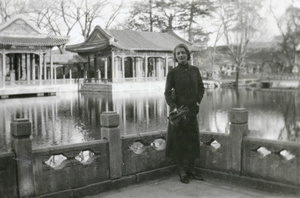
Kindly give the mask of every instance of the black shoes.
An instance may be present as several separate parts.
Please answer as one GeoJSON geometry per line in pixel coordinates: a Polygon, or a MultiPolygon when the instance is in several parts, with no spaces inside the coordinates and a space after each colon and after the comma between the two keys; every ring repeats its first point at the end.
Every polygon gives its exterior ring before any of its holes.
{"type": "Polygon", "coordinates": [[[187,168],[184,167],[182,162],[180,161],[179,160],[177,165],[178,167],[178,172],[180,179],[181,182],[187,184],[189,183],[189,179],[193,179],[202,181],[204,180],[200,174],[198,174],[194,167],[194,162],[191,162],[189,163],[187,168]]]}
{"type": "Polygon", "coordinates": [[[189,182],[189,177],[186,175],[179,175],[180,177],[180,181],[183,183],[188,184],[189,182]]]}
{"type": "Polygon", "coordinates": [[[195,172],[194,171],[190,172],[188,170],[187,174],[188,178],[194,179],[197,180],[204,181],[203,177],[200,175],[199,175],[195,172]]]}
{"type": "Polygon", "coordinates": [[[183,168],[184,167],[179,165],[178,168],[178,172],[180,179],[181,182],[187,184],[189,183],[189,178],[187,174],[186,173],[185,169],[183,168]]]}

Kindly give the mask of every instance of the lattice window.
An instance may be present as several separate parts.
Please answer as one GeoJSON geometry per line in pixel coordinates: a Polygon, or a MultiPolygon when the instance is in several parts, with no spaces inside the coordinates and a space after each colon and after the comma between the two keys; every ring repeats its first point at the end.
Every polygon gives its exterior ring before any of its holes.
{"type": "Polygon", "coordinates": [[[130,150],[137,154],[140,154],[144,152],[146,148],[146,147],[142,142],[138,141],[134,142],[129,148],[130,150]]]}
{"type": "Polygon", "coordinates": [[[290,152],[286,150],[282,150],[279,154],[285,159],[288,161],[289,161],[295,158],[295,155],[294,155],[290,152]]]}
{"type": "Polygon", "coordinates": [[[213,138],[209,141],[207,142],[202,143],[205,145],[210,146],[208,147],[212,150],[211,151],[215,152],[216,151],[222,146],[218,141],[213,138]]]}
{"type": "Polygon", "coordinates": [[[92,162],[95,156],[95,155],[92,151],[88,150],[84,150],[86,151],[82,151],[78,154],[79,155],[75,157],[75,159],[84,164],[88,164],[92,162]]]}
{"type": "Polygon", "coordinates": [[[46,162],[45,160],[45,164],[46,164],[54,169],[59,169],[61,164],[68,159],[63,155],[61,154],[57,155],[52,155],[46,162]]]}
{"type": "Polygon", "coordinates": [[[211,144],[211,148],[212,147],[216,150],[220,148],[221,146],[221,145],[218,141],[214,140],[215,141],[211,142],[210,146],[211,144]]]}
{"type": "Polygon", "coordinates": [[[150,144],[150,145],[154,147],[155,150],[164,150],[166,146],[166,141],[164,139],[160,138],[159,138],[155,140],[150,144]]]}
{"type": "Polygon", "coordinates": [[[271,151],[270,151],[264,147],[260,147],[257,149],[256,150],[262,158],[263,158],[271,154],[271,151]]]}
{"type": "Polygon", "coordinates": [[[143,153],[146,149],[151,147],[158,151],[160,150],[164,150],[166,146],[166,141],[162,138],[158,138],[153,141],[154,142],[149,143],[145,143],[145,142],[139,140],[134,142],[129,148],[131,151],[137,154],[139,154],[143,153]]]}

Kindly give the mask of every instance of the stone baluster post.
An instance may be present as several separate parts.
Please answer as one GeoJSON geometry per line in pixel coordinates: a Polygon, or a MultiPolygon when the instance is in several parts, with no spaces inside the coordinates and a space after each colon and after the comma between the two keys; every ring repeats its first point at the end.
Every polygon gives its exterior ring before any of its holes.
{"type": "Polygon", "coordinates": [[[32,143],[30,138],[31,132],[31,124],[28,119],[16,119],[11,122],[12,147],[13,152],[14,151],[16,156],[15,158],[17,165],[17,175],[19,191],[19,197],[30,197],[35,195],[34,181],[33,172],[32,147],[32,143]]]}
{"type": "Polygon", "coordinates": [[[233,108],[229,113],[230,134],[230,151],[231,169],[232,173],[236,174],[240,174],[241,172],[242,160],[242,141],[244,136],[248,135],[248,111],[244,108],[233,108]]]}
{"type": "Polygon", "coordinates": [[[120,130],[118,126],[120,121],[119,115],[118,113],[109,111],[110,112],[105,112],[100,115],[101,127],[101,135],[102,139],[107,139],[109,143],[109,161],[110,175],[110,179],[114,179],[119,178],[122,176],[122,166],[123,162],[121,148],[120,130]]]}
{"type": "Polygon", "coordinates": [[[70,69],[69,71],[70,77],[69,75],[70,79],[70,84],[72,84],[72,69],[70,69]]]}

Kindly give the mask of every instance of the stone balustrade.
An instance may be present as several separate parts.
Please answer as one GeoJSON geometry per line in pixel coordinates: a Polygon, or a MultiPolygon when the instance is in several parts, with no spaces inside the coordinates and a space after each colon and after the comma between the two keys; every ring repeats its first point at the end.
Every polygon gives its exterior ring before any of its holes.
{"type": "MultiPolygon", "coordinates": [[[[13,138],[12,147],[12,153],[0,154],[0,197],[32,197],[36,196],[55,197],[81,197],[102,192],[112,189],[133,184],[171,174],[176,173],[176,167],[173,161],[165,158],[166,131],[162,131],[121,136],[119,126],[119,115],[114,112],[106,112],[100,115],[101,125],[101,135],[102,139],[83,143],[39,149],[33,149],[30,141],[31,123],[27,120],[21,119],[12,121],[11,133],[13,138]]],[[[300,191],[300,147],[298,143],[264,140],[247,137],[248,131],[248,113],[246,109],[231,109],[229,114],[230,134],[222,134],[210,132],[200,132],[201,149],[200,158],[197,162],[198,170],[204,172],[210,171],[214,173],[232,175],[237,179],[242,178],[258,179],[262,181],[269,182],[276,186],[289,186],[300,191]]]]}

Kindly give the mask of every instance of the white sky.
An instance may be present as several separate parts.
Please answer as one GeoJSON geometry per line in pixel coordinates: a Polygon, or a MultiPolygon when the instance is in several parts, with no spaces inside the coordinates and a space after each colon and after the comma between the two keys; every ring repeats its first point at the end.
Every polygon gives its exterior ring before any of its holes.
{"type": "MultiPolygon", "coordinates": [[[[279,35],[279,32],[277,27],[275,21],[269,13],[268,15],[268,6],[266,3],[266,6],[263,11],[262,11],[266,18],[267,19],[265,24],[263,24],[261,28],[265,28],[264,29],[265,34],[262,34],[260,39],[258,40],[266,41],[270,41],[275,35],[279,35]]],[[[121,13],[118,16],[114,22],[111,27],[119,23],[124,21],[129,14],[129,8],[133,6],[131,5],[135,2],[140,1],[149,1],[147,0],[113,0],[109,1],[112,2],[118,5],[123,1],[123,5],[121,13]]],[[[271,1],[274,8],[275,13],[279,16],[283,14],[286,8],[292,0],[268,0],[270,3],[271,1]]],[[[72,36],[71,34],[71,39],[70,44],[78,43],[83,41],[83,39],[81,35],[80,34],[80,29],[78,26],[78,28],[74,30],[72,36]]],[[[105,24],[104,25],[103,19],[97,19],[94,24],[94,26],[98,25],[103,28],[104,28],[105,24]]],[[[212,45],[214,41],[214,34],[213,34],[209,37],[211,38],[208,44],[208,45],[212,45]]],[[[111,9],[106,9],[104,15],[108,16],[109,17],[111,13],[111,9]]],[[[294,5],[295,5],[300,7],[300,0],[294,0],[294,5]]],[[[225,43],[221,40],[218,44],[221,45],[225,43]]],[[[211,26],[208,26],[207,29],[209,28],[211,32],[211,26]]]]}

